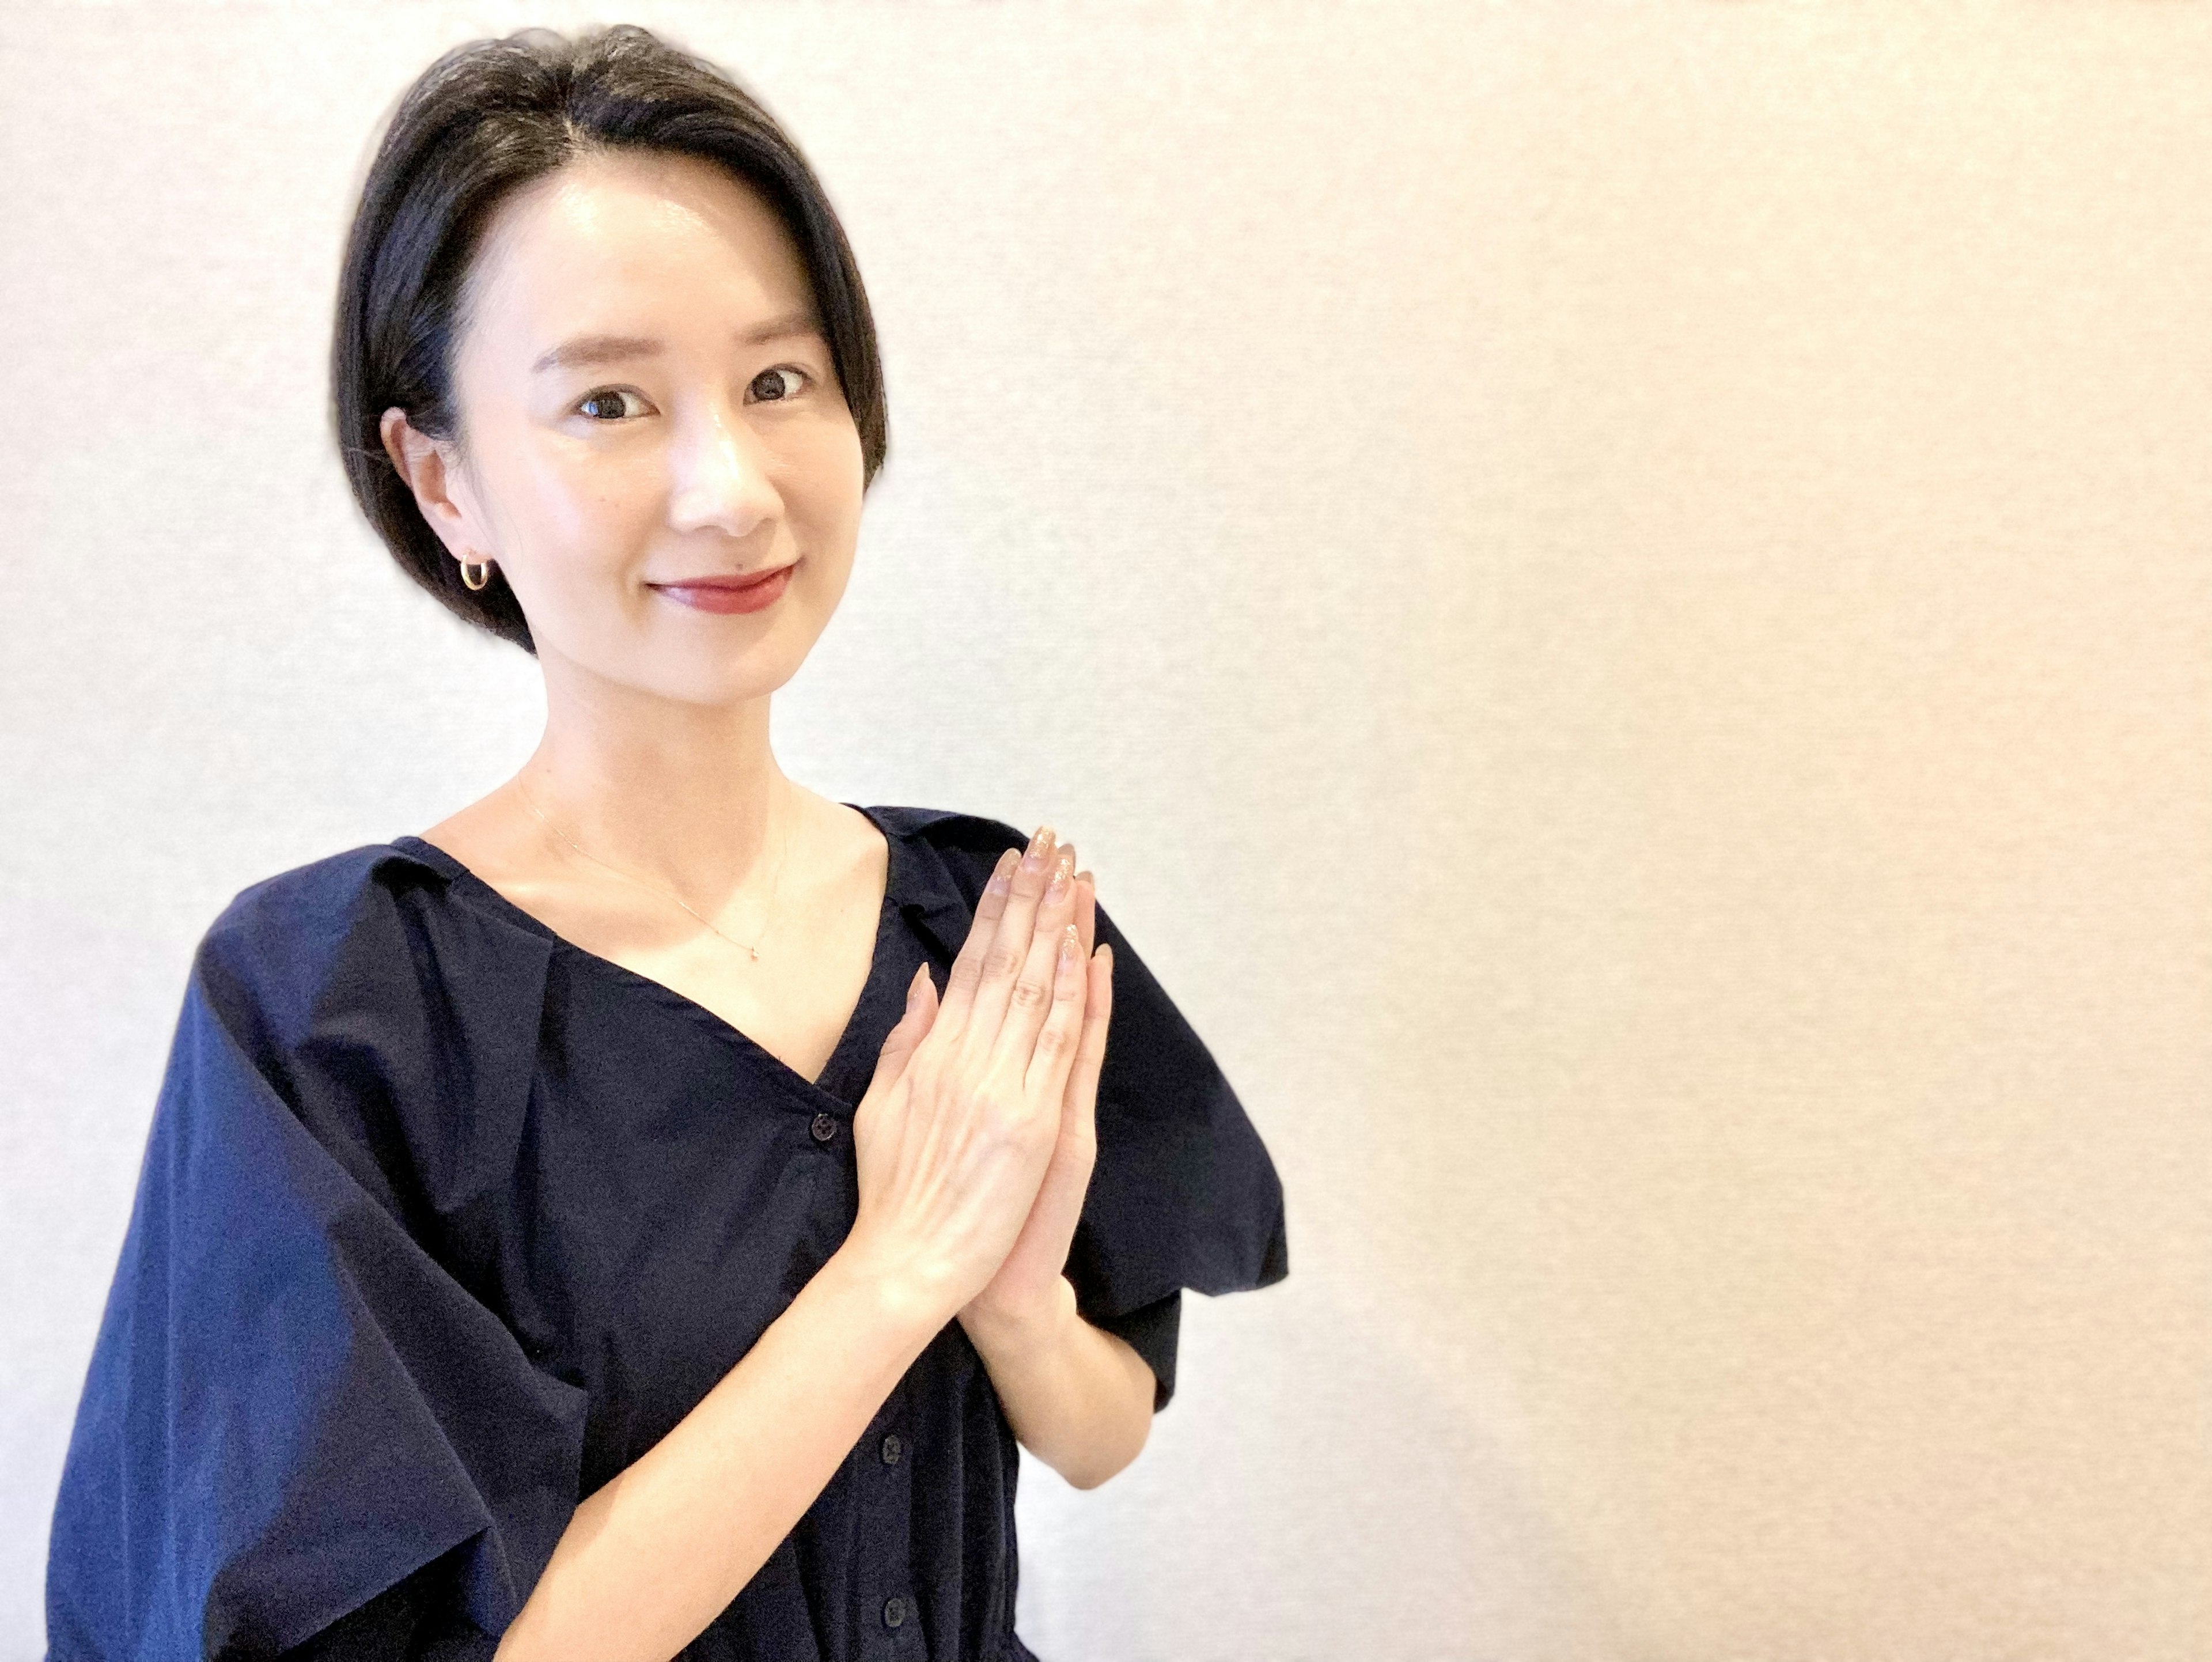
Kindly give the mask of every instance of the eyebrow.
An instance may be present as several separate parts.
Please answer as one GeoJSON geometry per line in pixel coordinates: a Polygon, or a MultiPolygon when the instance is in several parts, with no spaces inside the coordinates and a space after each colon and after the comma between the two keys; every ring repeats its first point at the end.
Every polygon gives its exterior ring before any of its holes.
{"type": "MultiPolygon", "coordinates": [[[[574,338],[545,352],[531,367],[533,374],[550,369],[595,367],[625,360],[655,356],[664,350],[664,343],[653,338],[600,334],[574,338]]],[[[811,314],[792,314],[773,319],[737,334],[734,340],[743,344],[760,344],[772,340],[824,334],[819,320],[811,314]]]]}

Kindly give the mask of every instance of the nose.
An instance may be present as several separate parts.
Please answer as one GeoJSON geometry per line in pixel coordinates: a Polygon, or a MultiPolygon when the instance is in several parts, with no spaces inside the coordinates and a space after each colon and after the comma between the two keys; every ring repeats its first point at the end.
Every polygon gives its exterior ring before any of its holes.
{"type": "Polygon", "coordinates": [[[672,474],[669,514],[672,528],[680,532],[711,528],[742,539],[780,512],[781,499],[769,477],[766,452],[750,424],[717,401],[680,429],[669,460],[672,474]]]}

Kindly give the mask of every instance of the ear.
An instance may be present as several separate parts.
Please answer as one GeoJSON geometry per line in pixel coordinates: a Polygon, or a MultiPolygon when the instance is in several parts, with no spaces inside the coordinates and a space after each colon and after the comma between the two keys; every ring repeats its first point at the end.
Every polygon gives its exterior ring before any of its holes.
{"type": "Polygon", "coordinates": [[[404,411],[395,405],[382,413],[379,434],[397,472],[410,490],[425,521],[457,559],[473,560],[491,557],[492,551],[468,496],[466,482],[453,462],[452,447],[414,429],[404,411]]]}

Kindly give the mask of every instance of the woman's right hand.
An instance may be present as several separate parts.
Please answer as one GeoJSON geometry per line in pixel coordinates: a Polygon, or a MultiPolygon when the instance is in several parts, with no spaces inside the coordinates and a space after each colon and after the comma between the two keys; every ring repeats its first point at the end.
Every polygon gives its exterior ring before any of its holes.
{"type": "Polygon", "coordinates": [[[917,976],[906,1014],[886,1039],[875,1076],[857,1109],[854,1125],[860,1195],[857,1220],[842,1252],[935,1318],[947,1321],[988,1282],[1013,1246],[1033,1204],[1059,1135],[1066,1085],[1081,1035],[1089,971],[1081,956],[1071,861],[1044,826],[1020,857],[1006,850],[982,895],[941,1002],[926,969],[917,976]]]}

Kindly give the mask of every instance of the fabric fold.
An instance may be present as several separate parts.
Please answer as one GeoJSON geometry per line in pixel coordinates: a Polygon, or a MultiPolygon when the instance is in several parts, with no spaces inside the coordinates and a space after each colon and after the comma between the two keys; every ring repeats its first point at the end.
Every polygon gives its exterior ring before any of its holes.
{"type": "MultiPolygon", "coordinates": [[[[58,1495],[47,1573],[51,1658],[270,1657],[455,1548],[469,1619],[495,1635],[519,1611],[574,1511],[586,1393],[535,1367],[501,1319],[443,1269],[408,1227],[422,1200],[402,1126],[380,1105],[409,1087],[378,1035],[392,1022],[447,1020],[425,995],[441,972],[376,944],[405,901],[404,861],[330,861],[243,892],[203,940],[182,1003],[116,1274],[103,1314],[58,1495]]],[[[478,1030],[470,1100],[488,1115],[519,1114],[528,1088],[527,1050],[478,1030]]],[[[504,1011],[534,1041],[534,1013],[504,1011]]]]}

